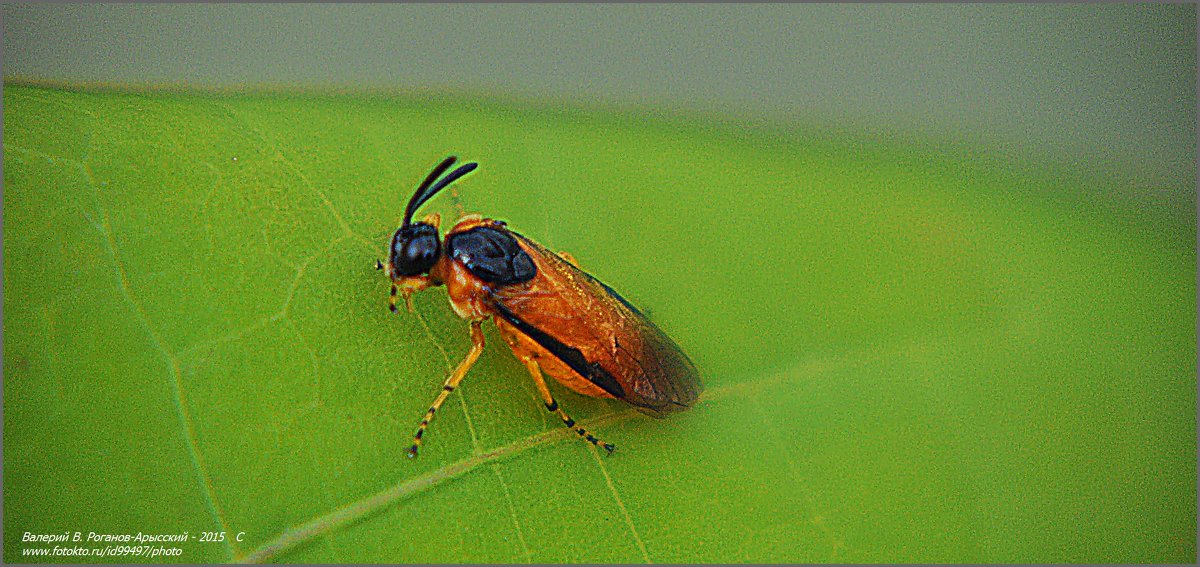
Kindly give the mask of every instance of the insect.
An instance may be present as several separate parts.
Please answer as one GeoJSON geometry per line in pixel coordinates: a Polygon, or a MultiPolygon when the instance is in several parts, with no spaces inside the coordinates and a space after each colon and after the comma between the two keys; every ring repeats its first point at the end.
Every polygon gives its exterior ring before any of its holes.
{"type": "Polygon", "coordinates": [[[457,388],[484,348],[483,322],[491,318],[516,357],[526,366],[548,411],[555,413],[584,440],[611,453],[615,446],[595,437],[562,411],[542,376],[548,374],[569,389],[588,396],[619,399],[656,418],[688,407],[696,400],[702,388],[696,368],[680,347],[614,290],[582,270],[568,253],[555,253],[508,228],[505,222],[466,214],[439,240],[440,215],[432,213],[419,222],[412,222],[414,213],[437,193],[476,168],[478,163],[468,163],[441,177],[457,161],[453,155],[436,166],[415,191],[406,208],[402,224],[391,239],[387,262],[376,261],[392,282],[388,307],[395,313],[398,293],[412,312],[412,294],[434,286],[445,285],[453,311],[469,323],[472,346],[465,358],[457,365],[421,421],[407,454],[415,457],[429,423],[450,393],[457,388]]]}

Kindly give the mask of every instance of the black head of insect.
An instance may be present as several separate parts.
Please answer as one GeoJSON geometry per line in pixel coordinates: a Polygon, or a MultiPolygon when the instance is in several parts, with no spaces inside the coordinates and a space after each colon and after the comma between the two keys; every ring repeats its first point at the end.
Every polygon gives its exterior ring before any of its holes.
{"type": "Polygon", "coordinates": [[[391,242],[390,261],[395,276],[414,276],[427,273],[436,262],[442,252],[437,227],[424,222],[412,223],[412,218],[417,209],[451,183],[475,169],[478,164],[473,162],[461,166],[443,177],[440,176],[457,160],[456,156],[450,156],[433,169],[417,189],[407,206],[402,226],[395,233],[391,242]]]}

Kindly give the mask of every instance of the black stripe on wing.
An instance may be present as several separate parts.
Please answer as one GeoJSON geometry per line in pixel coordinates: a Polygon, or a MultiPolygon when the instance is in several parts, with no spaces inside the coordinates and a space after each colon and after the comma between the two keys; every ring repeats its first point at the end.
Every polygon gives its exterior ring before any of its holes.
{"type": "Polygon", "coordinates": [[[509,231],[531,249],[540,252],[541,257],[597,285],[608,295],[626,307],[638,324],[643,346],[648,350],[637,356],[631,355],[632,360],[640,369],[638,376],[630,378],[635,391],[626,392],[610,373],[596,363],[587,361],[579,350],[565,345],[553,337],[517,317],[502,305],[497,305],[498,311],[504,317],[582,376],[616,397],[644,410],[654,417],[689,407],[702,389],[694,365],[683,351],[639,310],[611,287],[537,243],[518,233],[509,231]],[[648,368],[643,365],[649,361],[652,366],[648,368]]]}
{"type": "Polygon", "coordinates": [[[498,301],[492,305],[503,318],[523,333],[528,336],[564,363],[578,374],[618,399],[625,399],[626,395],[623,388],[611,374],[597,363],[587,361],[582,352],[575,348],[566,345],[541,330],[518,317],[498,301]]]}

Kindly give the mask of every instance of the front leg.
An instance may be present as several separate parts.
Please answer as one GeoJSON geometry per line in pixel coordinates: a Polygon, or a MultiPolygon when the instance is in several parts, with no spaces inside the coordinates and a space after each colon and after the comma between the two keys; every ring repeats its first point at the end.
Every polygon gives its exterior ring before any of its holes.
{"type": "Polygon", "coordinates": [[[404,276],[397,278],[392,277],[392,266],[390,262],[383,262],[377,259],[376,270],[384,270],[392,282],[389,299],[389,310],[393,313],[397,312],[397,300],[399,295],[403,295],[407,309],[410,313],[414,311],[411,299],[413,294],[438,284],[429,275],[413,276],[404,276]]]}
{"type": "MultiPolygon", "coordinates": [[[[414,312],[412,301],[412,295],[417,292],[421,291],[437,284],[438,283],[429,276],[409,276],[401,278],[398,285],[399,289],[399,293],[403,296],[407,309],[410,313],[414,312]]],[[[392,292],[389,301],[389,307],[392,312],[396,312],[396,305],[397,285],[393,284],[392,292]]]]}
{"type": "Polygon", "coordinates": [[[425,431],[437,411],[449,395],[460,383],[483,351],[484,345],[484,338],[481,328],[481,321],[473,321],[470,330],[473,346],[464,359],[460,363],[445,383],[442,390],[428,410],[420,424],[414,438],[413,444],[408,451],[410,457],[416,456],[425,431]]]}

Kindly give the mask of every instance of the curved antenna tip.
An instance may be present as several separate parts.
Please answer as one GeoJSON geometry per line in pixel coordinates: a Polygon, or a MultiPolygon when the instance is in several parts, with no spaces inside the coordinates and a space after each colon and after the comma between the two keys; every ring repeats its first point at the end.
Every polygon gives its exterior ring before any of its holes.
{"type": "Polygon", "coordinates": [[[475,161],[463,165],[444,177],[438,180],[447,169],[457,161],[457,156],[451,155],[446,158],[434,168],[417,189],[406,208],[403,226],[409,226],[413,216],[417,209],[451,183],[474,170],[479,165],[475,161]]]}

